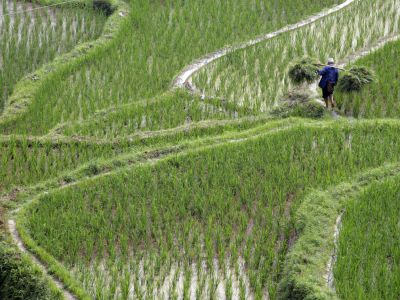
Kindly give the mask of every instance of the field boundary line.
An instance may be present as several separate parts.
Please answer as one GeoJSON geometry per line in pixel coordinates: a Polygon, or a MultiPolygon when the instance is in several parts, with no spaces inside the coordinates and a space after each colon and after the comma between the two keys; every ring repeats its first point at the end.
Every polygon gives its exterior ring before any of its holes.
{"type": "MultiPolygon", "coordinates": [[[[290,130],[299,127],[316,128],[327,127],[333,124],[339,124],[334,120],[327,121],[315,120],[306,120],[296,117],[289,117],[291,118],[262,120],[266,122],[242,130],[234,131],[229,131],[213,136],[205,136],[199,139],[187,140],[177,144],[173,141],[161,147],[158,144],[153,147],[143,148],[138,152],[130,151],[113,156],[109,158],[85,162],[76,167],[66,171],[55,178],[47,179],[26,187],[17,186],[0,194],[0,202],[14,199],[16,196],[11,196],[17,188],[17,193],[30,194],[23,198],[33,198],[32,194],[36,192],[38,194],[46,190],[51,190],[75,184],[85,180],[131,166],[134,160],[145,160],[158,157],[167,154],[184,154],[188,151],[195,151],[201,148],[210,147],[215,147],[225,143],[234,143],[248,140],[279,131],[290,130]],[[79,174],[85,173],[91,163],[95,163],[100,168],[100,172],[91,176],[87,174],[80,179],[72,181],[71,184],[57,184],[64,176],[69,175],[73,176],[79,174]],[[110,165],[114,166],[111,171],[110,165]]],[[[367,119],[357,121],[357,124],[385,124],[389,126],[400,126],[400,124],[397,119],[367,119]]],[[[348,120],[343,118],[341,126],[350,126],[348,120]]],[[[53,141],[49,137],[44,140],[53,141]]],[[[141,144],[141,139],[137,141],[141,144]]]]}
{"type": "MultiPolygon", "coordinates": [[[[186,131],[196,127],[201,128],[206,128],[206,126],[211,125],[234,124],[243,121],[248,121],[257,122],[257,119],[261,120],[268,118],[268,116],[260,115],[257,116],[251,115],[235,119],[209,120],[198,121],[188,124],[181,125],[171,128],[148,131],[139,131],[132,135],[125,135],[123,139],[148,138],[173,134],[179,131],[186,131]]],[[[151,104],[159,102],[165,94],[163,94],[159,97],[148,100],[142,100],[138,102],[125,104],[120,107],[113,107],[100,110],[96,112],[86,120],[82,121],[71,121],[64,123],[60,123],[50,130],[46,137],[68,137],[69,135],[63,135],[62,131],[64,128],[74,124],[84,124],[92,121],[109,113],[113,113],[123,108],[133,106],[151,104]]],[[[375,43],[351,54],[344,58],[338,63],[338,67],[344,68],[347,65],[352,63],[374,52],[379,50],[389,43],[394,42],[400,39],[400,34],[383,37],[375,43]]],[[[309,89],[313,96],[320,98],[320,94],[316,91],[317,87],[317,81],[309,85],[309,89]]],[[[71,139],[92,140],[98,139],[94,135],[74,136],[71,135],[71,139]]],[[[325,106],[325,103],[321,100],[317,99],[318,104],[325,106]]],[[[216,99],[211,96],[206,96],[209,98],[216,99]]]]}
{"type": "Polygon", "coordinates": [[[194,88],[189,83],[190,78],[201,69],[216,60],[227,55],[232,52],[250,47],[278,36],[285,33],[295,30],[313,23],[323,18],[339,11],[345,8],[357,0],[346,0],[346,1],[338,5],[311,16],[297,23],[290,25],[288,25],[274,32],[266,34],[243,43],[231,45],[207,54],[191,63],[191,64],[185,67],[174,79],[172,85],[173,88],[182,88],[187,87],[194,88]]]}
{"type": "Polygon", "coordinates": [[[388,43],[393,42],[400,40],[400,33],[396,34],[387,36],[380,39],[374,44],[370,46],[355,52],[342,60],[343,61],[339,62],[338,67],[344,67],[377,51],[386,46],[388,43]]]}
{"type": "Polygon", "coordinates": [[[387,164],[358,174],[351,180],[325,190],[312,190],[305,198],[295,215],[295,227],[299,237],[288,254],[282,280],[279,285],[279,299],[292,299],[301,294],[301,298],[324,299],[339,299],[334,288],[333,268],[336,257],[336,244],[339,238],[341,219],[346,203],[373,184],[398,176],[400,172],[400,162],[387,164]]]}

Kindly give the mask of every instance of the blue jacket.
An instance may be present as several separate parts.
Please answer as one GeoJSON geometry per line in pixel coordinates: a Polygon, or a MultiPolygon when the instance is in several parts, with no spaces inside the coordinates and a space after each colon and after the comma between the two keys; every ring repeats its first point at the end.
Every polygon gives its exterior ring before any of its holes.
{"type": "Polygon", "coordinates": [[[319,85],[320,88],[326,88],[328,82],[332,82],[335,86],[337,84],[339,77],[339,72],[337,68],[331,66],[327,66],[322,69],[323,70],[318,71],[319,75],[323,76],[322,77],[320,82],[319,85]]]}

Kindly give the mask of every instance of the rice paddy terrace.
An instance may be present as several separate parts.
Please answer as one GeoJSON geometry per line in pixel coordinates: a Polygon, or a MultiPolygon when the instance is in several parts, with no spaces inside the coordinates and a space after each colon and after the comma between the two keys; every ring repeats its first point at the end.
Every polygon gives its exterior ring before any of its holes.
{"type": "MultiPolygon", "coordinates": [[[[72,1],[42,0],[35,3],[2,0],[0,14],[0,299],[400,299],[400,271],[399,232],[400,120],[399,64],[400,42],[400,3],[396,0],[282,0],[94,1],[72,1]],[[325,60],[332,55],[345,67],[366,66],[374,72],[374,82],[359,92],[336,94],[338,108],[334,115],[312,101],[292,110],[284,102],[295,90],[287,75],[290,64],[304,56],[325,60]]],[[[316,98],[314,84],[303,88],[316,98]]]]}

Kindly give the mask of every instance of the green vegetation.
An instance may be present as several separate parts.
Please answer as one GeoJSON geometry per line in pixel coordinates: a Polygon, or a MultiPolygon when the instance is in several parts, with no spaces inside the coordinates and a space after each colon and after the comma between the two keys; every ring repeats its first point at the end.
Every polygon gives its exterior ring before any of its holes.
{"type": "Polygon", "coordinates": [[[310,14],[320,11],[323,7],[335,4],[338,0],[308,0],[303,2],[282,0],[272,2],[259,0],[250,5],[244,0],[217,1],[213,0],[201,1],[194,0],[181,2],[173,1],[147,1],[141,0],[131,2],[132,13],[129,20],[119,32],[117,40],[105,53],[98,54],[96,58],[80,65],[79,69],[52,78],[44,83],[34,96],[28,112],[19,117],[17,122],[7,123],[2,126],[3,132],[28,133],[38,135],[45,133],[60,122],[81,120],[86,118],[97,110],[138,101],[156,96],[168,89],[174,76],[186,65],[196,58],[230,43],[238,41],[279,28],[288,23],[293,23],[310,14]]]}
{"type": "MultiPolygon", "coordinates": [[[[59,79],[67,74],[72,72],[78,68],[83,64],[88,63],[96,58],[113,45],[122,27],[126,24],[129,7],[122,0],[112,0],[111,4],[113,13],[108,18],[105,24],[100,37],[95,40],[80,44],[71,51],[62,55],[58,56],[52,61],[44,65],[29,76],[25,77],[16,84],[13,94],[10,97],[0,120],[0,126],[2,132],[6,134],[11,132],[15,125],[16,120],[28,110],[32,103],[33,99],[41,93],[46,88],[50,88],[52,83],[53,85],[56,81],[55,77],[59,79]]],[[[44,116],[42,115],[37,117],[43,120],[44,116]]],[[[33,121],[30,126],[37,122],[33,121]]],[[[54,95],[56,100],[58,95],[54,95]]]]}
{"type": "MultiPolygon", "coordinates": [[[[0,19],[0,35],[8,36],[0,62],[16,58],[18,63],[6,65],[13,76],[0,83],[13,82],[13,92],[5,92],[6,105],[0,121],[0,298],[59,298],[61,294],[47,278],[10,244],[12,236],[5,234],[8,217],[16,222],[17,231],[27,249],[43,262],[49,273],[58,278],[78,299],[230,299],[236,295],[241,299],[281,299],[390,298],[399,291],[387,287],[400,284],[397,274],[398,206],[394,200],[400,193],[393,179],[382,185],[371,184],[400,176],[400,122],[396,120],[358,120],[334,119],[309,92],[317,68],[307,59],[291,73],[292,83],[305,83],[294,93],[288,75],[289,68],[302,57],[313,57],[322,62],[330,55],[341,61],[397,33],[400,25],[400,11],[396,0],[357,0],[345,9],[320,20],[245,49],[234,51],[206,66],[191,79],[192,92],[170,88],[174,76],[197,58],[232,43],[239,43],[296,22],[342,1],[225,0],[101,1],[78,2],[65,7],[0,19]],[[336,246],[334,222],[345,208],[342,233],[336,246]],[[375,242],[362,249],[369,237],[364,235],[365,228],[371,229],[375,242]],[[379,253],[379,269],[373,263],[372,252],[379,253]],[[337,293],[329,286],[333,268],[337,293]],[[386,193],[384,199],[378,199],[378,192],[386,193]],[[382,225],[383,215],[391,219],[382,225]],[[367,217],[377,221],[372,226],[367,217]]],[[[358,97],[367,97],[366,105],[373,102],[374,89],[381,92],[380,106],[392,104],[396,113],[396,88],[388,88],[399,75],[389,58],[398,61],[398,43],[393,43],[349,67],[358,71],[362,65],[375,71],[377,80],[358,93],[338,94],[342,111],[353,116],[388,116],[387,109],[380,115],[374,106],[357,106],[358,97]]],[[[362,83],[355,77],[345,77],[348,89],[362,83]]],[[[8,11],[29,4],[2,2],[8,11]]],[[[53,0],[40,1],[51,4],[53,0]]]]}
{"type": "MultiPolygon", "coordinates": [[[[68,267],[74,266],[74,272],[92,296],[119,294],[123,286],[132,286],[145,295],[155,293],[174,266],[190,277],[189,270],[194,262],[199,268],[197,275],[200,281],[212,279],[201,272],[201,263],[205,263],[207,269],[216,275],[215,258],[224,274],[229,270],[236,272],[238,261],[244,259],[250,284],[257,298],[262,296],[266,288],[273,299],[276,294],[276,286],[290,242],[295,233],[290,217],[301,202],[307,188],[314,187],[324,188],[346,179],[357,171],[378,166],[385,162],[396,161],[400,158],[398,133],[399,127],[395,122],[366,122],[353,124],[346,122],[312,126],[301,125],[234,144],[230,143],[160,161],[154,165],[144,165],[78,184],[41,197],[25,211],[23,225],[38,244],[68,267]],[[141,277],[140,263],[146,266],[145,278],[141,277]],[[135,280],[146,280],[146,287],[135,284],[135,280]]],[[[200,293],[212,293],[203,289],[200,293]]]]}
{"type": "Polygon", "coordinates": [[[96,142],[73,140],[62,140],[58,141],[54,140],[35,138],[31,139],[26,137],[12,137],[0,139],[0,192],[10,189],[13,185],[18,186],[29,185],[54,176],[65,170],[76,168],[81,164],[91,160],[105,158],[117,155],[127,151],[131,147],[129,143],[119,142],[112,143],[102,142],[96,142]]]}
{"type": "Polygon", "coordinates": [[[79,43],[97,38],[102,31],[105,18],[101,13],[97,13],[87,9],[68,7],[70,8],[52,8],[45,10],[31,10],[38,7],[34,4],[7,0],[2,2],[0,9],[0,114],[7,102],[8,97],[12,94],[15,85],[21,78],[37,69],[43,64],[52,60],[58,55],[68,52],[79,43]]]}
{"type": "Polygon", "coordinates": [[[47,300],[62,299],[62,295],[58,289],[42,272],[30,259],[26,254],[22,254],[17,250],[17,246],[12,244],[10,237],[6,233],[6,220],[4,207],[0,206],[0,299],[42,299],[47,300]]]}
{"type": "Polygon", "coordinates": [[[400,71],[398,67],[398,58],[400,54],[400,42],[396,41],[388,44],[384,47],[357,61],[354,66],[366,66],[374,70],[375,76],[375,82],[367,86],[363,91],[349,94],[350,95],[339,93],[336,97],[338,100],[338,104],[342,111],[347,115],[362,118],[399,118],[400,114],[400,88],[398,83],[398,79],[400,75],[400,71]]]}
{"type": "Polygon", "coordinates": [[[3,241],[0,241],[0,299],[46,299],[50,300],[57,299],[63,299],[60,293],[55,287],[49,288],[50,282],[44,278],[40,270],[35,267],[28,258],[16,251],[16,249],[3,241]]]}
{"type": "Polygon", "coordinates": [[[289,77],[293,83],[297,84],[301,84],[306,83],[310,84],[317,80],[319,76],[317,72],[318,72],[319,68],[318,69],[317,64],[319,63],[312,59],[308,58],[304,58],[290,67],[289,72],[289,77]]]}
{"type": "MultiPolygon", "coordinates": [[[[338,217],[342,214],[346,206],[351,204],[355,198],[372,185],[387,179],[399,177],[400,171],[399,162],[394,164],[386,164],[381,167],[359,174],[349,182],[344,182],[337,186],[333,186],[324,191],[316,190],[309,193],[294,215],[294,226],[299,237],[288,255],[285,264],[285,269],[280,283],[278,299],[335,299],[339,298],[332,286],[335,283],[332,270],[335,262],[333,255],[337,257],[336,245],[337,241],[337,229],[340,225],[338,217]]],[[[354,278],[347,278],[350,284],[354,282],[354,278]]],[[[350,299],[346,296],[339,299],[350,299]]],[[[364,296],[359,299],[369,298],[364,296]]],[[[346,264],[344,259],[342,264],[346,264]]]]}
{"type": "Polygon", "coordinates": [[[271,115],[276,116],[281,118],[294,117],[310,118],[317,119],[322,118],[325,114],[325,110],[323,106],[319,103],[314,100],[307,100],[304,102],[300,102],[292,101],[294,102],[286,101],[282,102],[282,104],[271,111],[271,115]]]}
{"type": "Polygon", "coordinates": [[[177,90],[163,95],[155,99],[121,106],[117,108],[104,110],[96,113],[84,122],[72,122],[61,126],[61,130],[56,128],[55,131],[66,135],[91,136],[111,138],[115,138],[127,135],[132,135],[139,131],[154,131],[164,129],[174,128],[183,125],[189,125],[193,122],[216,119],[218,120],[239,118],[251,114],[251,111],[247,111],[242,108],[236,108],[230,103],[226,103],[224,100],[212,99],[201,100],[200,96],[194,96],[183,90],[177,90]]]}
{"type": "Polygon", "coordinates": [[[399,228],[400,220],[400,204],[399,200],[400,196],[399,176],[388,180],[374,184],[347,205],[340,230],[338,250],[338,258],[335,268],[335,285],[339,295],[343,299],[397,299],[400,294],[400,232],[399,228]]]}
{"type": "Polygon", "coordinates": [[[288,70],[292,63],[302,57],[314,57],[324,62],[330,57],[335,57],[337,61],[344,59],[350,54],[364,48],[374,44],[380,39],[391,35],[397,32],[400,24],[398,4],[396,0],[377,1],[373,0],[356,0],[352,5],[341,11],[302,28],[281,35],[272,39],[242,50],[233,52],[209,65],[193,76],[194,85],[208,95],[212,95],[226,99],[241,106],[254,108],[255,111],[269,111],[291,87],[288,75],[288,70]]]}
{"type": "Polygon", "coordinates": [[[338,87],[340,91],[345,92],[352,92],[354,91],[358,92],[362,90],[366,85],[371,83],[375,80],[372,72],[365,67],[361,66],[362,67],[352,67],[343,74],[340,79],[338,83],[338,87]]]}

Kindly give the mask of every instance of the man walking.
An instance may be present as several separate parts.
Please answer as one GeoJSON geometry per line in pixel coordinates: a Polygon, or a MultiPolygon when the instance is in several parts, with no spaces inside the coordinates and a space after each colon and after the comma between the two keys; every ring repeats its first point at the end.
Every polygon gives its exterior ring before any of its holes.
{"type": "Polygon", "coordinates": [[[324,100],[326,104],[326,108],[329,109],[334,108],[336,105],[333,94],[335,85],[337,84],[339,77],[339,73],[338,69],[334,66],[335,64],[334,59],[329,57],[328,61],[328,65],[323,68],[323,69],[318,71],[319,75],[323,76],[322,77],[318,86],[322,89],[323,95],[324,100]]]}

